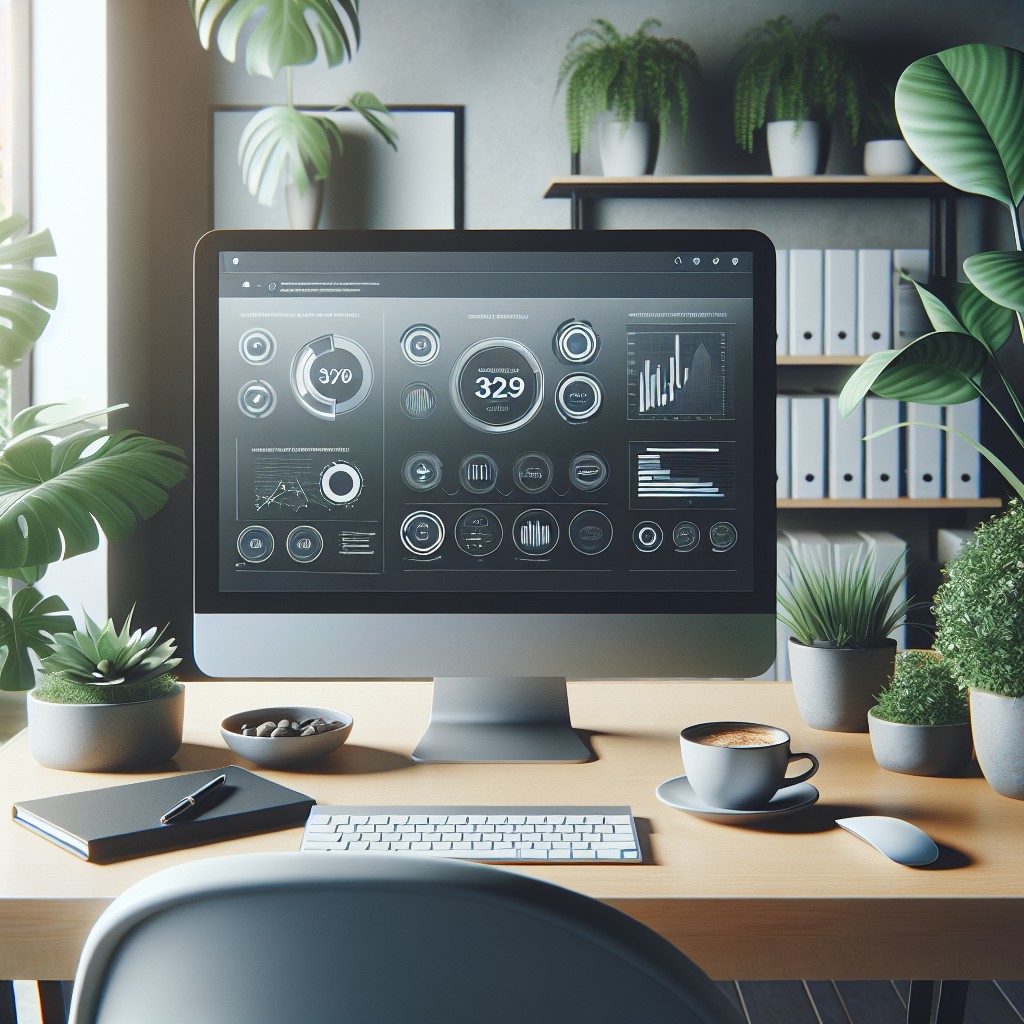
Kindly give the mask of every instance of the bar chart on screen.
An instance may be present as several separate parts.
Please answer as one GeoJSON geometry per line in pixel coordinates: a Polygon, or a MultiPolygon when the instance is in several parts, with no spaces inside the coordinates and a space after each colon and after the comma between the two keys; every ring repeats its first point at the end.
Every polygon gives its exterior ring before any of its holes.
{"type": "Polygon", "coordinates": [[[627,335],[627,362],[629,415],[631,419],[658,419],[725,418],[732,415],[733,395],[729,345],[727,332],[660,329],[631,331],[627,335]]]}

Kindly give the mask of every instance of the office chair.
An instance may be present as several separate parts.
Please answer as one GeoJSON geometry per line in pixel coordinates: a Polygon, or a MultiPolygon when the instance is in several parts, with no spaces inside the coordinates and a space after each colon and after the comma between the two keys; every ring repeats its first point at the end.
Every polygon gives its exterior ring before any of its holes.
{"type": "Polygon", "coordinates": [[[739,1024],[740,1016],[711,980],[668,941],[616,909],[565,888],[488,865],[402,855],[328,855],[280,853],[235,855],[203,860],[162,870],[128,889],[99,918],[85,943],[72,996],[70,1024],[314,1024],[321,1022],[487,1024],[539,1022],[671,1022],[675,1024],[739,1024]]]}

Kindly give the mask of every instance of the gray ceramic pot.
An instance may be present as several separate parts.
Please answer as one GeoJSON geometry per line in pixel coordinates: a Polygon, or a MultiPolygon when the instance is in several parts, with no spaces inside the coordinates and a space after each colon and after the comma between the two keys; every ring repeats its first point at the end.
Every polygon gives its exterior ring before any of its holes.
{"type": "Polygon", "coordinates": [[[889,640],[881,646],[862,648],[830,648],[806,646],[790,637],[789,653],[793,685],[800,713],[806,723],[816,729],[846,732],[867,732],[867,714],[875,704],[877,695],[894,672],[896,641],[889,640]]]}
{"type": "Polygon", "coordinates": [[[973,747],[970,722],[948,725],[928,725],[895,723],[876,717],[873,709],[868,716],[869,731],[873,754],[878,764],[884,769],[905,774],[929,776],[955,776],[961,774],[971,760],[973,747]]]}
{"type": "Polygon", "coordinates": [[[174,756],[181,745],[185,686],[178,682],[174,694],[153,700],[119,704],[59,704],[38,700],[30,690],[27,703],[30,747],[33,757],[43,766],[73,771],[105,771],[138,769],[158,764],[174,756]]]}
{"type": "Polygon", "coordinates": [[[999,794],[1016,799],[1024,799],[1024,699],[1008,697],[982,690],[970,689],[971,720],[978,762],[987,781],[999,794]]]}

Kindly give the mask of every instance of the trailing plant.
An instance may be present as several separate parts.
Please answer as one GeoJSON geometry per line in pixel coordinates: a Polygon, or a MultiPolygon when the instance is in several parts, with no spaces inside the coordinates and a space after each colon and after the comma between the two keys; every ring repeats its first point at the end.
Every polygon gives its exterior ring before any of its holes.
{"type": "Polygon", "coordinates": [[[912,605],[912,600],[897,601],[897,594],[907,577],[900,557],[878,574],[874,557],[868,554],[854,555],[839,568],[812,556],[806,563],[792,554],[789,560],[788,575],[780,576],[779,604],[782,610],[778,617],[800,643],[809,646],[829,646],[839,648],[863,648],[884,643],[912,605]]]}
{"type": "Polygon", "coordinates": [[[830,120],[837,114],[844,118],[851,144],[855,144],[859,134],[860,108],[858,77],[854,60],[848,47],[832,34],[831,26],[839,17],[834,14],[825,14],[807,27],[797,26],[787,15],[773,18],[746,33],[735,56],[734,129],[736,142],[748,152],[753,152],[754,132],[763,127],[767,120],[793,120],[799,127],[804,121],[820,117],[830,120]]]}
{"type": "MultiPolygon", "coordinates": [[[[259,5],[251,0],[188,0],[202,46],[209,50],[215,36],[222,57],[235,63],[240,36],[252,17],[258,18],[245,46],[245,64],[248,74],[274,78],[283,67],[286,75],[286,103],[260,109],[247,124],[240,138],[238,157],[246,187],[262,206],[272,205],[284,174],[303,195],[311,182],[327,179],[333,151],[343,152],[343,139],[336,122],[327,115],[301,113],[293,102],[293,67],[314,62],[321,48],[330,68],[352,59],[360,41],[359,0],[264,0],[259,5]]],[[[388,108],[371,92],[356,91],[335,111],[347,106],[360,115],[386,143],[397,150],[397,132],[390,121],[388,108]]]]}
{"type": "Polygon", "coordinates": [[[131,611],[119,632],[110,618],[102,627],[85,615],[86,629],[56,634],[52,652],[40,662],[46,677],[34,694],[37,699],[55,703],[88,704],[119,704],[171,695],[177,691],[176,678],[170,673],[182,660],[174,656],[177,647],[173,638],[163,639],[167,628],[131,631],[131,611]]]}
{"type": "Polygon", "coordinates": [[[690,44],[678,38],[660,37],[648,34],[649,29],[662,24],[655,18],[645,19],[633,34],[624,37],[608,20],[598,18],[571,37],[559,71],[556,92],[566,85],[566,118],[571,151],[577,154],[585,143],[596,117],[606,111],[624,126],[629,121],[658,121],[660,142],[664,143],[671,123],[673,105],[677,108],[681,136],[685,141],[689,112],[688,79],[699,75],[699,59],[690,44]]]}
{"type": "Polygon", "coordinates": [[[865,137],[869,140],[882,140],[903,139],[895,109],[895,86],[885,82],[874,89],[866,105],[864,116],[865,137]]]}
{"type": "MultiPolygon", "coordinates": [[[[7,429],[0,428],[0,576],[27,585],[15,594],[9,608],[0,607],[0,690],[30,689],[36,680],[32,656],[43,657],[51,651],[55,634],[75,629],[63,599],[53,595],[44,598],[34,587],[50,563],[98,548],[102,534],[113,542],[128,535],[141,520],[151,517],[164,506],[170,491],[188,474],[185,454],[180,449],[129,429],[113,433],[96,423],[123,405],[80,414],[58,403],[29,407],[16,415],[7,429]]],[[[0,314],[8,323],[0,322],[0,364],[11,369],[20,363],[41,335],[57,302],[56,276],[30,266],[35,257],[55,254],[49,231],[25,235],[25,218],[15,216],[0,223],[0,314]]]]}
{"type": "Polygon", "coordinates": [[[944,581],[936,592],[933,610],[937,628],[935,646],[961,685],[1024,699],[1024,672],[1021,665],[1024,648],[1024,503],[1013,498],[1004,512],[981,524],[959,553],[943,570],[944,581]]]}
{"type": "MultiPolygon", "coordinates": [[[[962,265],[969,282],[941,281],[924,284],[913,281],[934,330],[900,348],[872,354],[849,378],[840,396],[840,411],[847,416],[870,391],[890,399],[940,405],[958,404],[980,398],[989,405],[1006,430],[1016,454],[1007,462],[976,440],[943,425],[938,425],[975,449],[993,465],[1014,493],[1024,500],[1024,399],[1002,365],[1005,344],[1015,335],[1024,340],[1024,237],[1019,206],[1024,198],[1024,52],[989,44],[970,44],[949,49],[914,62],[903,73],[896,87],[895,106],[903,136],[924,165],[955,188],[996,199],[1007,207],[1016,248],[1010,251],[981,253],[968,257],[962,265]],[[1001,390],[1005,399],[997,405],[992,391],[1001,390]],[[996,382],[996,390],[986,385],[985,376],[996,382]]],[[[909,426],[906,421],[886,430],[909,426]]]]}
{"type": "Polygon", "coordinates": [[[877,697],[877,704],[873,711],[875,717],[892,723],[935,726],[962,724],[969,721],[969,704],[966,689],[957,681],[947,662],[933,651],[908,650],[897,653],[894,674],[888,684],[877,697]]]}

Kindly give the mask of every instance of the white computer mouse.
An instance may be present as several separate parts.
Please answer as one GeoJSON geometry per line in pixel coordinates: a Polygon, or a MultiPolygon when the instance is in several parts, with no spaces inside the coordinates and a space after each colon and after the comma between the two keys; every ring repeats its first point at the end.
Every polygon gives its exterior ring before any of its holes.
{"type": "Polygon", "coordinates": [[[933,863],[939,857],[939,850],[935,842],[922,829],[905,820],[888,816],[867,815],[836,819],[836,823],[844,829],[864,840],[891,860],[904,865],[917,867],[933,863]]]}

